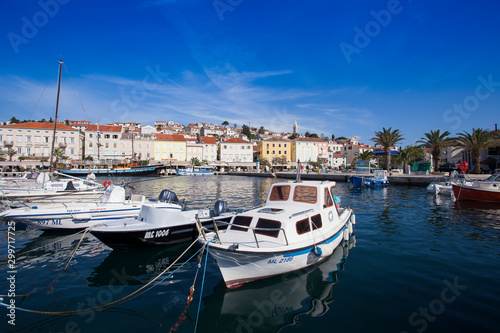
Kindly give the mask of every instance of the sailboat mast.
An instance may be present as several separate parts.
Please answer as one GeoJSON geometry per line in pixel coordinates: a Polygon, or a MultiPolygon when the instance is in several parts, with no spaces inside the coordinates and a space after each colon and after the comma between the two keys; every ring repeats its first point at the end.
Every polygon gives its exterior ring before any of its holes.
{"type": "Polygon", "coordinates": [[[58,86],[57,97],[55,115],[54,124],[53,137],[51,150],[50,155],[50,163],[49,167],[51,172],[54,171],[53,159],[54,151],[56,136],[56,130],[58,115],[59,100],[60,96],[61,78],[63,61],[60,58],[59,63],[59,67],[58,86]]]}

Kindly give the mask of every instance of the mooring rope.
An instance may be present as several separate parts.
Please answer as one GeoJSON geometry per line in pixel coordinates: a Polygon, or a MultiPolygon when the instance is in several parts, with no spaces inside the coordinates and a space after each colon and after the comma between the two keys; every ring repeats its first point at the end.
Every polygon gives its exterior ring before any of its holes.
{"type": "MultiPolygon", "coordinates": [[[[143,286],[131,293],[115,301],[110,302],[106,304],[86,309],[65,311],[47,311],[35,310],[20,308],[16,306],[16,309],[21,311],[33,313],[52,315],[62,315],[64,316],[69,315],[80,314],[84,314],[97,311],[101,311],[113,306],[124,303],[134,298],[139,296],[153,288],[175,273],[175,272],[181,268],[202,250],[208,243],[202,247],[186,261],[173,271],[162,279],[153,285],[152,284],[173,266],[196,244],[197,240],[194,240],[179,257],[174,260],[171,265],[166,268],[154,278],[143,286]],[[149,289],[143,290],[148,287],[149,289]]],[[[7,307],[9,306],[3,302],[3,298],[0,298],[0,305],[7,307]]]]}

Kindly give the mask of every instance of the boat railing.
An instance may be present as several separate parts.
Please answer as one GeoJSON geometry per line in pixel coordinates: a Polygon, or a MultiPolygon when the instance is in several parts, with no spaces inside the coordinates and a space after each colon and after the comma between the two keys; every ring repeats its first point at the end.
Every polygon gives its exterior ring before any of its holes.
{"type": "MultiPolygon", "coordinates": [[[[219,231],[218,224],[222,224],[227,226],[228,228],[232,226],[243,229],[252,230],[252,231],[257,248],[260,248],[259,242],[257,238],[257,231],[268,231],[266,232],[274,231],[278,231],[278,236],[280,232],[282,232],[287,246],[289,245],[288,239],[286,235],[286,231],[282,228],[262,228],[254,227],[239,225],[235,225],[230,222],[218,221],[212,218],[213,229],[216,235],[217,243],[222,244],[219,231]]],[[[199,218],[197,218],[196,221],[197,228],[199,232],[203,237],[206,242],[207,240],[205,230],[207,229],[203,227],[199,218]]]]}
{"type": "Polygon", "coordinates": [[[293,214],[289,216],[289,219],[291,219],[295,217],[303,214],[307,214],[315,211],[313,210],[315,209],[306,209],[308,210],[301,211],[293,214]]]}

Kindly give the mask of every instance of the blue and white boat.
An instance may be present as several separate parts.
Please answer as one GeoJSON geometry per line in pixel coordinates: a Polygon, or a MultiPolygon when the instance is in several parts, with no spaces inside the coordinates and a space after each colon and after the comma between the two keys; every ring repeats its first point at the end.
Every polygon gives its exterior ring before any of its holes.
{"type": "Polygon", "coordinates": [[[215,232],[206,232],[201,225],[199,227],[202,233],[198,240],[203,245],[209,243],[209,252],[216,260],[227,287],[236,288],[246,283],[298,270],[318,263],[329,257],[341,242],[348,239],[353,230],[352,226],[355,222],[353,210],[346,207],[337,209],[332,193],[336,185],[335,182],[323,181],[298,181],[292,182],[281,182],[273,185],[264,206],[237,214],[230,221],[226,230],[220,230],[214,225],[215,232]]]}
{"type": "Polygon", "coordinates": [[[387,176],[387,171],[385,170],[375,170],[374,173],[374,177],[352,176],[351,175],[350,179],[354,187],[381,187],[389,185],[389,182],[387,176]]]}
{"type": "Polygon", "coordinates": [[[214,171],[212,168],[202,167],[188,167],[185,169],[176,169],[176,174],[180,176],[205,176],[214,175],[214,171]]]}

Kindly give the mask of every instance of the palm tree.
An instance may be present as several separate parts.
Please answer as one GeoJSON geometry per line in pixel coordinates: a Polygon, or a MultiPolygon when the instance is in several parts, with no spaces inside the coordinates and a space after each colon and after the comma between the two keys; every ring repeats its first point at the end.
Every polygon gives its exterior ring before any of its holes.
{"type": "Polygon", "coordinates": [[[14,150],[9,148],[6,153],[9,157],[9,160],[12,161],[13,156],[17,154],[18,153],[14,150]]]}
{"type": "Polygon", "coordinates": [[[481,128],[475,129],[473,127],[471,135],[465,131],[461,133],[457,133],[458,137],[454,141],[454,146],[456,149],[461,148],[472,153],[474,168],[473,173],[478,174],[480,173],[480,165],[481,151],[500,144],[500,138],[498,132],[492,132],[485,130],[481,128]]]}
{"type": "Polygon", "coordinates": [[[370,160],[374,157],[374,153],[370,150],[364,150],[364,151],[360,153],[358,152],[356,155],[356,159],[359,160],[366,161],[364,160],[372,161],[370,160]]]}
{"type": "Polygon", "coordinates": [[[448,137],[451,133],[447,131],[441,133],[438,128],[437,130],[431,130],[430,133],[424,133],[425,137],[423,137],[416,143],[421,143],[421,147],[426,148],[431,148],[431,154],[433,158],[434,162],[434,170],[437,171],[440,165],[442,153],[442,149],[447,146],[452,145],[453,139],[448,137]]]}
{"type": "Polygon", "coordinates": [[[390,157],[391,147],[397,143],[405,139],[402,133],[398,130],[394,130],[394,132],[391,127],[387,129],[383,128],[383,130],[375,132],[375,136],[371,140],[376,143],[384,147],[385,157],[385,169],[389,172],[390,162],[390,157]]]}

